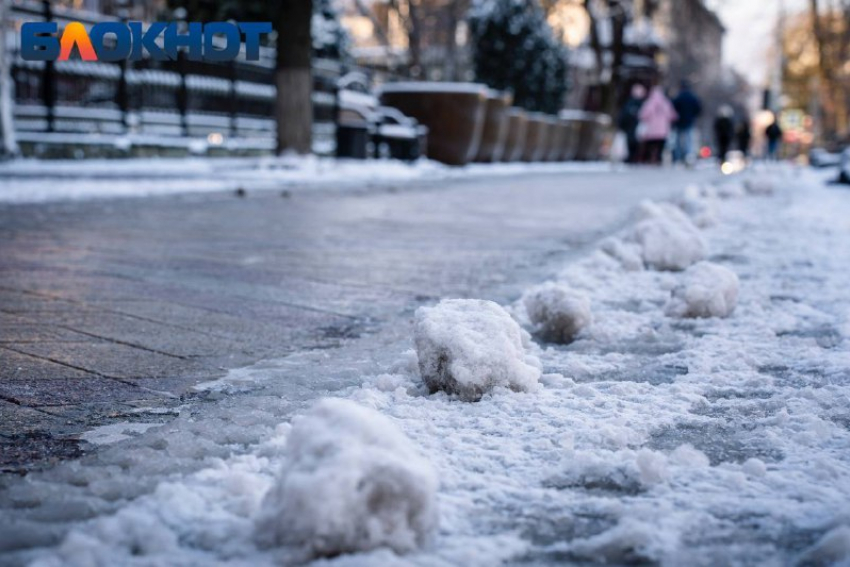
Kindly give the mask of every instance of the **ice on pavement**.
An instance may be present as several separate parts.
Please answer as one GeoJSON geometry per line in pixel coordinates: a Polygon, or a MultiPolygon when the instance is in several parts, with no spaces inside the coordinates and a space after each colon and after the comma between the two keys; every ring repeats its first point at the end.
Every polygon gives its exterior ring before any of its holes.
{"type": "Polygon", "coordinates": [[[100,426],[88,431],[79,436],[81,440],[97,445],[111,444],[131,437],[143,433],[153,427],[161,425],[157,423],[141,423],[121,422],[100,426]]]}
{"type": "Polygon", "coordinates": [[[526,393],[499,387],[473,405],[423,388],[412,349],[412,325],[397,326],[326,351],[305,353],[245,369],[237,376],[243,388],[254,375],[255,389],[235,396],[216,392],[202,411],[188,408],[167,424],[102,449],[90,457],[15,481],[0,495],[0,548],[12,564],[35,560],[37,565],[151,565],[162,564],[277,565],[281,555],[256,545],[255,525],[264,496],[287,463],[288,420],[323,395],[345,398],[385,415],[414,442],[439,476],[439,527],[432,541],[402,557],[387,548],[316,561],[322,565],[465,565],[647,562],[675,565],[834,563],[847,560],[847,527],[850,523],[850,273],[850,192],[828,187],[818,173],[778,170],[775,191],[771,197],[740,196],[717,201],[718,223],[702,232],[712,249],[711,261],[736,271],[742,283],[734,317],[684,320],[666,317],[664,307],[683,274],[652,270],[630,271],[596,246],[560,271],[557,281],[586,294],[592,300],[594,323],[572,343],[533,351],[543,365],[540,386],[526,393]]]}
{"type": "Polygon", "coordinates": [[[499,387],[522,391],[532,390],[537,384],[540,376],[539,361],[527,352],[525,333],[504,308],[491,301],[466,299],[442,300],[437,306],[418,308],[415,319],[414,338],[421,377],[431,392],[444,391],[466,401],[477,401],[485,394],[499,387]]]}
{"type": "Polygon", "coordinates": [[[549,282],[529,290],[524,294],[523,303],[535,333],[548,342],[567,344],[573,341],[580,331],[592,323],[591,305],[588,298],[585,294],[574,291],[563,285],[549,282]]]}
{"type": "Polygon", "coordinates": [[[295,419],[286,442],[283,468],[264,500],[258,517],[256,540],[265,547],[288,546],[295,548],[284,563],[299,562],[311,557],[326,557],[387,547],[399,553],[411,552],[430,539],[437,526],[437,476],[431,465],[391,420],[379,413],[346,400],[328,398],[319,402],[307,413],[295,419]]]}
{"type": "Polygon", "coordinates": [[[702,261],[692,266],[684,272],[681,283],[672,290],[671,298],[665,308],[665,313],[671,317],[690,318],[729,317],[736,307],[739,291],[739,280],[736,274],[727,267],[711,262],[702,261]]]}

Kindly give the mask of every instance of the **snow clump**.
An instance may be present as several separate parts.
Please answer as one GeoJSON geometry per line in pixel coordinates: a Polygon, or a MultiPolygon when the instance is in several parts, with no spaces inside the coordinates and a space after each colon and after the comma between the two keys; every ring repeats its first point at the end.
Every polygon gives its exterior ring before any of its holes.
{"type": "Polygon", "coordinates": [[[717,184],[717,194],[719,198],[727,200],[737,199],[746,196],[747,191],[743,183],[737,180],[732,180],[717,184]]]}
{"type": "Polygon", "coordinates": [[[626,242],[616,237],[609,237],[601,242],[600,247],[602,251],[619,262],[624,269],[628,271],[640,271],[644,269],[644,265],[641,247],[633,242],[626,242]]]}
{"type": "Polygon", "coordinates": [[[595,563],[614,564],[658,563],[664,554],[664,550],[674,546],[673,542],[665,541],[676,537],[672,534],[661,532],[650,523],[633,517],[625,517],[613,528],[588,538],[573,540],[569,545],[570,553],[578,558],[586,559],[595,563]]]}
{"type": "Polygon", "coordinates": [[[285,464],[275,483],[264,498],[256,525],[256,540],[262,547],[291,546],[311,557],[326,557],[387,547],[398,553],[410,552],[422,546],[435,532],[438,521],[436,498],[438,482],[435,470],[394,422],[377,412],[343,399],[323,399],[307,413],[295,419],[284,449],[285,464]]]}
{"type": "Polygon", "coordinates": [[[728,268],[709,262],[705,261],[694,265],[684,273],[682,283],[673,289],[671,298],[665,307],[665,312],[668,316],[682,318],[696,318],[727,317],[732,314],[736,306],[739,290],[739,280],[736,274],[728,268]]]}
{"type": "Polygon", "coordinates": [[[648,202],[641,205],[640,214],[642,218],[633,228],[629,238],[640,246],[643,259],[647,266],[659,270],[680,271],[705,258],[707,246],[697,227],[680,209],[670,204],[648,202]]]}
{"type": "Polygon", "coordinates": [[[591,323],[592,317],[590,302],[587,296],[562,285],[549,282],[527,291],[523,298],[524,305],[530,321],[534,326],[534,332],[546,341],[555,343],[568,344],[574,340],[580,331],[591,323]]]}
{"type": "Polygon", "coordinates": [[[671,203],[647,201],[643,201],[639,206],[637,213],[638,221],[657,218],[668,218],[676,222],[683,224],[687,224],[691,222],[688,216],[677,206],[671,203]]]}
{"type": "Polygon", "coordinates": [[[742,468],[743,472],[752,477],[764,477],[767,472],[766,464],[761,460],[757,458],[750,458],[742,464],[742,468]]]}
{"type": "Polygon", "coordinates": [[[768,196],[774,193],[776,185],[775,179],[768,175],[762,174],[747,178],[743,183],[743,185],[747,192],[752,195],[768,196]]]}
{"type": "Polygon", "coordinates": [[[435,307],[420,307],[415,314],[414,337],[421,377],[432,393],[442,390],[465,401],[476,401],[496,387],[508,387],[517,391],[527,391],[535,387],[541,374],[539,360],[526,352],[528,336],[503,308],[494,302],[483,300],[456,299],[442,301],[435,307]]]}
{"type": "Polygon", "coordinates": [[[819,540],[812,546],[804,552],[797,563],[799,565],[847,565],[850,561],[850,527],[846,526],[839,526],[829,531],[819,540]]]}
{"type": "Polygon", "coordinates": [[[704,197],[699,186],[692,185],[687,187],[678,202],[679,207],[686,213],[694,224],[700,228],[707,228],[717,224],[717,206],[715,200],[711,198],[704,197]]]}

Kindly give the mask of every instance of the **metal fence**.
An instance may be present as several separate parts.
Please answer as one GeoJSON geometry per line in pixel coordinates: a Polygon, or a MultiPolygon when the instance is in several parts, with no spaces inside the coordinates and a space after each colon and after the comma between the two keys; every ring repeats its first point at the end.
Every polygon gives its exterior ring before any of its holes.
{"type": "MultiPolygon", "coordinates": [[[[6,36],[14,39],[14,45],[8,45],[13,55],[11,71],[15,87],[15,126],[19,142],[36,153],[48,146],[87,146],[122,152],[135,148],[173,148],[194,151],[212,151],[217,148],[231,153],[271,151],[276,143],[274,67],[275,49],[262,47],[260,61],[245,61],[242,57],[235,62],[219,63],[191,61],[181,55],[176,61],[94,62],[75,60],[55,62],[26,61],[20,58],[19,33],[10,33],[6,36]]],[[[336,81],[346,70],[338,61],[314,60],[314,151],[319,154],[333,154],[335,134],[336,81]]],[[[96,13],[54,8],[49,1],[18,0],[12,4],[10,23],[17,30],[22,21],[56,21],[61,29],[69,22],[78,21],[88,27],[100,21],[119,21],[96,13]]]]}

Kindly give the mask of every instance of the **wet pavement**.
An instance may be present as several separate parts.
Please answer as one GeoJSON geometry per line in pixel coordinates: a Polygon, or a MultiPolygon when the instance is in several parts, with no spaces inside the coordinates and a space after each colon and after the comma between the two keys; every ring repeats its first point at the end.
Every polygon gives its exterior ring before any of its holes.
{"type": "Polygon", "coordinates": [[[81,454],[90,447],[79,436],[96,426],[133,420],[139,409],[191,403],[196,383],[219,378],[229,369],[303,350],[329,348],[407,317],[421,303],[438,297],[469,296],[506,300],[516,295],[526,283],[542,281],[560,260],[623,223],[639,200],[672,196],[689,183],[711,177],[710,173],[658,170],[537,175],[350,189],[314,188],[302,191],[248,191],[245,197],[221,193],[33,205],[0,205],[0,470],[20,473],[81,454]]]}

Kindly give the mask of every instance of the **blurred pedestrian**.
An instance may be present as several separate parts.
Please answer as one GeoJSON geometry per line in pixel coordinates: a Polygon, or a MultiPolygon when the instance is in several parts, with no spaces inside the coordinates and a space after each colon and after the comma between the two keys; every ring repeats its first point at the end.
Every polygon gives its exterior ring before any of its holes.
{"type": "Polygon", "coordinates": [[[783,132],[775,117],[771,123],[767,128],[765,132],[768,146],[767,156],[769,160],[777,160],[778,158],[780,148],[783,135],[783,132]]]}
{"type": "Polygon", "coordinates": [[[643,155],[645,163],[656,164],[661,164],[666,143],[671,131],[671,125],[677,120],[678,116],[672,104],[665,94],[660,86],[655,86],[642,106],[639,114],[640,122],[638,136],[643,145],[643,155]]]}
{"type": "Polygon", "coordinates": [[[637,133],[640,120],[639,116],[641,108],[646,97],[646,88],[640,84],[635,84],[631,90],[629,99],[625,103],[618,116],[618,128],[625,134],[627,145],[627,150],[628,156],[626,161],[629,163],[637,163],[639,159],[640,142],[637,133]]]}
{"type": "Polygon", "coordinates": [[[690,163],[693,155],[692,151],[694,128],[697,120],[702,112],[702,104],[700,100],[692,91],[688,80],[682,80],[679,93],[673,101],[674,109],[678,115],[678,119],[675,124],[675,144],[673,152],[674,162],[690,163]]]}
{"type": "Polygon", "coordinates": [[[750,121],[750,117],[745,113],[738,124],[736,134],[738,148],[742,153],[745,159],[749,158],[750,147],[752,138],[750,121]]]}
{"type": "Polygon", "coordinates": [[[717,148],[718,156],[721,165],[725,163],[735,134],[734,113],[733,109],[727,105],[721,105],[714,123],[715,140],[717,148]]]}

